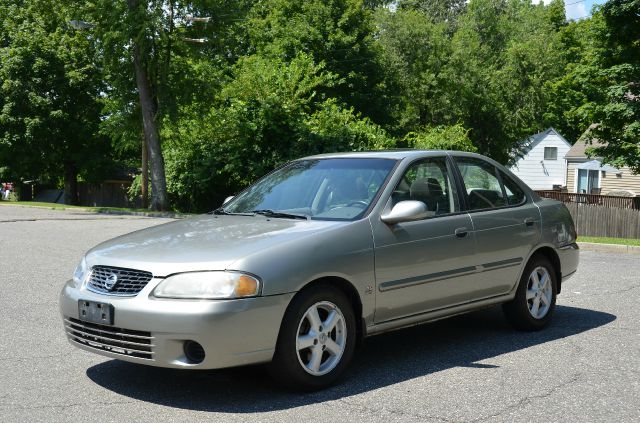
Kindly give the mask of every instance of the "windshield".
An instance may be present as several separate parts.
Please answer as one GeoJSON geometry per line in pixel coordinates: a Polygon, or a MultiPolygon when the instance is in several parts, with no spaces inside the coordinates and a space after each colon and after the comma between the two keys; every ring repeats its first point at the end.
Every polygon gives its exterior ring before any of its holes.
{"type": "Polygon", "coordinates": [[[293,162],[263,178],[225,205],[223,211],[229,213],[276,212],[308,216],[313,219],[332,220],[352,220],[362,217],[379,191],[396,162],[396,160],[371,158],[335,158],[331,159],[301,160],[293,162]]]}

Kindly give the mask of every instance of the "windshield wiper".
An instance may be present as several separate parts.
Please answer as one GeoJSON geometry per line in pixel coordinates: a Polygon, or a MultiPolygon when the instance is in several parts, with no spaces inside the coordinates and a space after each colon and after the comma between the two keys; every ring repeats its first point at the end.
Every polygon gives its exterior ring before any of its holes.
{"type": "Polygon", "coordinates": [[[252,210],[252,213],[263,215],[268,217],[279,218],[289,218],[296,219],[309,220],[309,216],[305,215],[288,213],[280,212],[268,209],[262,209],[258,210],[252,210]]]}

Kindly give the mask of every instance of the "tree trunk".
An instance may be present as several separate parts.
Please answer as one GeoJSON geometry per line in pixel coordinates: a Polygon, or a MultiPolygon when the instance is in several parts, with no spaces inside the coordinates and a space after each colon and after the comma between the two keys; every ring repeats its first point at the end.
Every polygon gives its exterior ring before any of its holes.
{"type": "Polygon", "coordinates": [[[148,204],[148,151],[147,146],[146,137],[143,136],[142,141],[142,162],[141,185],[142,208],[147,209],[149,205],[148,204]]]}
{"type": "Polygon", "coordinates": [[[151,180],[152,188],[151,209],[164,211],[168,210],[168,202],[164,161],[160,144],[159,133],[155,116],[156,108],[152,98],[151,89],[146,69],[140,58],[139,46],[134,42],[132,48],[133,50],[134,64],[142,114],[143,125],[151,166],[151,180]]]}
{"type": "Polygon", "coordinates": [[[78,196],[78,185],[77,180],[78,172],[77,168],[74,163],[68,162],[64,162],[64,203],[68,205],[79,205],[78,196]]]}
{"type": "MultiPolygon", "coordinates": [[[[167,193],[164,161],[161,149],[159,133],[156,118],[156,105],[153,98],[152,88],[149,79],[148,71],[142,58],[138,41],[133,38],[132,45],[133,59],[137,86],[139,95],[142,116],[144,133],[149,155],[151,168],[151,182],[152,186],[151,209],[162,211],[167,211],[169,207],[167,193]]],[[[135,11],[139,5],[138,0],[129,0],[128,4],[130,11],[135,11]]]]}

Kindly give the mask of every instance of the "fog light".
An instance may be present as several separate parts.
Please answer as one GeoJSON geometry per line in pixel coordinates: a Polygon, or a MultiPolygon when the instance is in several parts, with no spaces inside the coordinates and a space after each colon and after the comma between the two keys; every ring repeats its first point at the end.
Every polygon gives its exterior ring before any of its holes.
{"type": "Polygon", "coordinates": [[[205,357],[205,353],[204,349],[201,344],[195,341],[189,340],[184,342],[183,347],[184,352],[187,359],[191,364],[198,364],[202,362],[205,357]]]}

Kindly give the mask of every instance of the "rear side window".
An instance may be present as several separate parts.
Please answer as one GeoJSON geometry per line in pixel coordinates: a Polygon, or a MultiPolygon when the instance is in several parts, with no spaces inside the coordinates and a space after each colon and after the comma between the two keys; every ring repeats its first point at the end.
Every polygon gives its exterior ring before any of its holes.
{"type": "Polygon", "coordinates": [[[473,158],[456,158],[456,162],[462,176],[468,197],[470,210],[478,210],[496,208],[506,206],[508,203],[505,197],[494,166],[489,163],[479,159],[473,158]]]}

